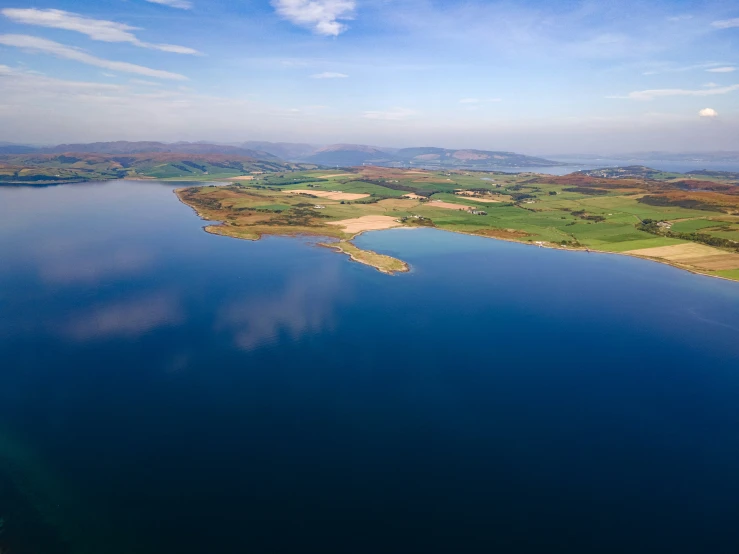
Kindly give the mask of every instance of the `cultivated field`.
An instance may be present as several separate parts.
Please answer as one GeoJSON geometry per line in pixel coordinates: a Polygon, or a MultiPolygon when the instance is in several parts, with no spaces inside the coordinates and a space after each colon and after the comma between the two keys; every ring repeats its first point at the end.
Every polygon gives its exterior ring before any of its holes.
{"type": "Polygon", "coordinates": [[[259,174],[251,181],[219,187],[208,186],[179,190],[180,198],[208,219],[224,222],[209,228],[210,232],[253,239],[265,234],[313,234],[348,240],[359,232],[402,226],[423,226],[562,248],[599,250],[647,257],[710,275],[739,280],[739,186],[713,181],[704,185],[679,181],[672,175],[666,180],[600,178],[579,174],[564,176],[463,171],[427,171],[372,167],[361,167],[334,173],[319,170],[259,174]],[[687,196],[680,187],[692,188],[687,196]],[[473,215],[470,208],[486,212],[473,215]],[[694,190],[705,186],[718,190],[694,190]]]}

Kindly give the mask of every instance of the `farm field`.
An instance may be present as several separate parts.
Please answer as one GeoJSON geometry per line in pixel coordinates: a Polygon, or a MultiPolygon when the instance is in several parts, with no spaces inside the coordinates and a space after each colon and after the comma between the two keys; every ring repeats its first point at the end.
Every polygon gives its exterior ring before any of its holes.
{"type": "Polygon", "coordinates": [[[332,171],[320,170],[256,175],[254,179],[221,186],[192,187],[178,190],[179,197],[205,218],[223,223],[207,228],[211,232],[254,239],[265,234],[306,234],[332,237],[346,241],[367,230],[399,226],[424,226],[558,248],[585,249],[641,256],[705,274],[737,279],[732,261],[739,258],[739,187],[723,189],[719,195],[714,191],[692,191],[687,199],[673,195],[680,185],[665,181],[593,178],[576,174],[560,177],[542,175],[459,171],[427,171],[369,167],[332,171]],[[684,258],[676,257],[674,247],[693,244],[712,251],[684,258]],[[377,226],[360,224],[364,221],[385,221],[377,226]]]}

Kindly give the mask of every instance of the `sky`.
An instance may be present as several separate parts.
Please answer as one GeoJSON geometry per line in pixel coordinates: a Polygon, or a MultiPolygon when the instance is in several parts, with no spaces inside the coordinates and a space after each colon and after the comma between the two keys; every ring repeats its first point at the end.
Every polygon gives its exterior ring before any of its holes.
{"type": "Polygon", "coordinates": [[[399,147],[428,146],[505,150],[534,154],[739,150],[739,5],[736,1],[640,0],[585,1],[293,0],[38,0],[22,2],[0,0],[0,141],[41,144],[118,140],[207,141],[231,143],[253,140],[320,143],[352,143],[399,147]]]}

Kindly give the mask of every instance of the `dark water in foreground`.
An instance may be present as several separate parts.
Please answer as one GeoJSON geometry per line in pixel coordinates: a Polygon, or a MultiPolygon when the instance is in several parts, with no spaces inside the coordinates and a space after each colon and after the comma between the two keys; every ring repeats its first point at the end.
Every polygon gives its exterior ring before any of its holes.
{"type": "Polygon", "coordinates": [[[270,238],[254,243],[207,235],[190,209],[176,201],[168,184],[122,182],[38,189],[0,189],[0,546],[10,553],[56,553],[431,552],[738,552],[739,532],[739,284],[692,275],[673,268],[625,257],[561,252],[430,230],[399,230],[363,235],[358,244],[402,257],[413,265],[412,273],[391,278],[303,240],[270,238]]]}

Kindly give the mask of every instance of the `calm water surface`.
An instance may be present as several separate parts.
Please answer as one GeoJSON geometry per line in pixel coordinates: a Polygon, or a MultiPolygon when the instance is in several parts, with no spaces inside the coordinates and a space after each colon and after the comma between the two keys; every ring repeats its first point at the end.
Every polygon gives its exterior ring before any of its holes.
{"type": "Polygon", "coordinates": [[[0,547],[11,554],[126,553],[398,552],[736,553],[739,541],[739,285],[628,257],[555,251],[432,230],[397,230],[366,234],[357,243],[410,261],[413,272],[391,278],[303,239],[269,238],[254,243],[205,234],[197,217],[172,194],[172,184],[117,182],[44,188],[1,188],[0,198],[0,547]]]}

